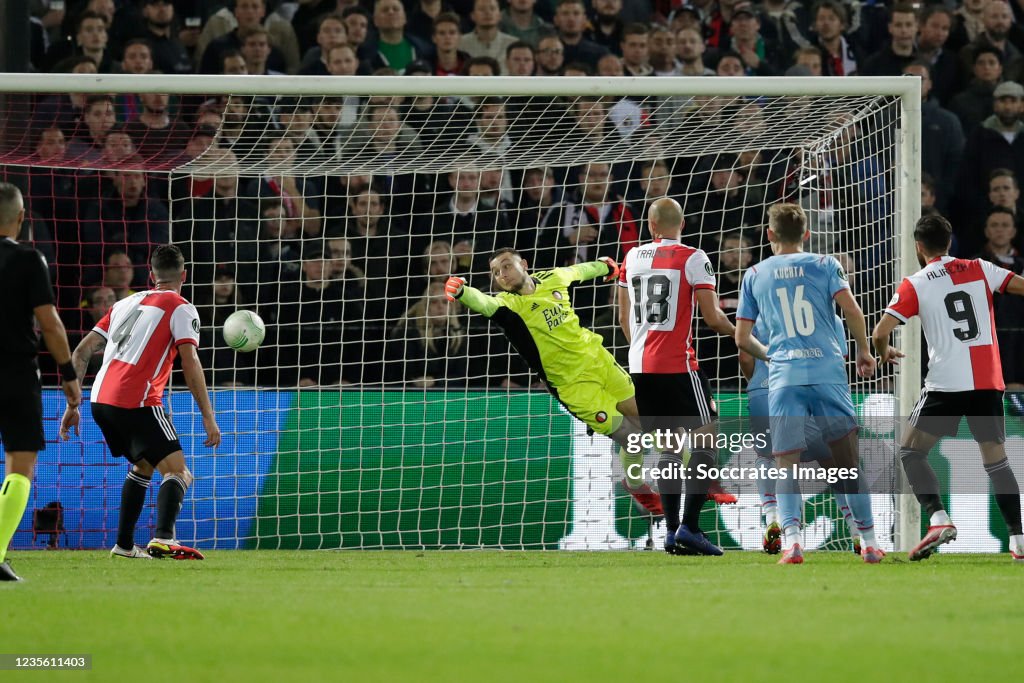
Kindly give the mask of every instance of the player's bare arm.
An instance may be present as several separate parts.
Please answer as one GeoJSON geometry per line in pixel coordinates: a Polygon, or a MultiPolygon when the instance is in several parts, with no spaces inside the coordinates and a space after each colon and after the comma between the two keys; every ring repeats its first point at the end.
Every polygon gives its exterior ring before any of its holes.
{"type": "Polygon", "coordinates": [[[207,437],[203,444],[208,447],[220,445],[221,435],[209,397],[202,366],[195,347],[191,344],[180,344],[179,349],[182,369],[186,383],[200,411],[207,437]]]}
{"type": "Polygon", "coordinates": [[[62,369],[62,389],[67,400],[68,405],[77,407],[81,402],[81,384],[79,379],[84,374],[76,371],[75,375],[76,379],[72,379],[69,373],[64,377],[64,367],[71,359],[71,354],[65,328],[57,313],[55,306],[50,303],[33,308],[33,312],[39,325],[47,348],[56,362],[62,369]]]}
{"type": "MultiPolygon", "coordinates": [[[[84,377],[89,364],[93,356],[97,353],[101,353],[106,343],[106,339],[94,331],[90,331],[82,340],[71,355],[71,362],[74,368],[76,375],[80,378],[84,377]]],[[[77,402],[74,406],[69,401],[61,421],[59,432],[59,437],[66,442],[70,438],[72,431],[77,437],[79,433],[80,415],[77,402]]]]}
{"type": "Polygon", "coordinates": [[[738,359],[740,370],[745,380],[749,382],[754,373],[755,361],[753,357],[748,353],[740,349],[738,359]]]}
{"type": "Polygon", "coordinates": [[[906,356],[897,349],[889,344],[891,333],[901,322],[895,317],[888,314],[883,314],[882,318],[876,325],[872,333],[872,342],[876,353],[882,363],[897,364],[899,359],[906,356]]]}
{"type": "Polygon", "coordinates": [[[848,327],[852,333],[857,349],[857,356],[856,363],[858,375],[864,378],[873,377],[876,367],[876,361],[868,344],[866,322],[862,310],[849,289],[843,289],[835,294],[834,299],[842,311],[848,327]]]}
{"type": "Polygon", "coordinates": [[[1005,293],[1013,294],[1019,296],[1024,296],[1024,277],[1015,274],[1010,280],[1005,289],[1005,293]]]}
{"type": "Polygon", "coordinates": [[[735,337],[735,327],[720,307],[717,292],[711,289],[697,289],[694,294],[703,320],[710,328],[723,335],[731,337],[735,337]]]}
{"type": "Polygon", "coordinates": [[[632,342],[632,336],[630,322],[630,309],[631,307],[628,290],[621,286],[618,291],[618,322],[627,342],[632,342]]]}
{"type": "Polygon", "coordinates": [[[740,350],[745,352],[757,359],[768,362],[767,347],[754,337],[752,332],[755,321],[744,319],[738,319],[735,329],[735,338],[737,346],[740,350]]]}

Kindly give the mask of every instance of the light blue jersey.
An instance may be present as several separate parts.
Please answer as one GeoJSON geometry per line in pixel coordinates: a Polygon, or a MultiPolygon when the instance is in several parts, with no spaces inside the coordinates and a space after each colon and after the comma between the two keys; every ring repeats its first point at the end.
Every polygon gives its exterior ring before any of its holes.
{"type": "MultiPolygon", "coordinates": [[[[755,394],[761,392],[767,392],[769,388],[769,371],[767,363],[755,358],[753,373],[747,385],[748,394],[755,394]]],[[[844,326],[841,317],[834,315],[835,333],[844,357],[848,355],[848,345],[844,326]]],[[[753,336],[762,341],[768,338],[763,323],[759,320],[753,327],[753,336]]]]}
{"type": "Polygon", "coordinates": [[[742,282],[737,318],[761,322],[765,334],[770,358],[769,381],[772,390],[783,387],[836,384],[847,385],[844,351],[838,340],[834,324],[835,312],[834,295],[849,286],[845,272],[834,257],[807,253],[774,255],[749,269],[742,282]]]}

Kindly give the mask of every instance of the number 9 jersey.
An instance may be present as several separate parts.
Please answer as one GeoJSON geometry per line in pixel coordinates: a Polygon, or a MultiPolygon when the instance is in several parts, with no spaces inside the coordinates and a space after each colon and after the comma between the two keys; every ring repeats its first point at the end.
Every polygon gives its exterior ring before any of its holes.
{"type": "Polygon", "coordinates": [[[629,355],[629,371],[634,374],[688,373],[699,368],[692,342],[692,325],[696,289],[716,289],[714,270],[705,252],[682,244],[679,240],[663,238],[630,250],[620,271],[618,284],[629,292],[631,340],[629,355]]]}
{"type": "Polygon", "coordinates": [[[978,390],[1005,390],[996,335],[993,307],[993,292],[1003,292],[1014,274],[988,261],[959,259],[945,255],[934,259],[921,270],[902,281],[884,312],[905,323],[913,316],[920,316],[929,350],[929,365],[925,385],[927,390],[943,392],[978,390]]]}
{"type": "Polygon", "coordinates": [[[134,294],[114,304],[92,330],[106,340],[102,366],[95,379],[91,396],[91,402],[126,408],[161,406],[163,392],[169,377],[178,346],[186,343],[198,346],[200,326],[198,314],[194,306],[176,292],[167,290],[151,290],[134,294]]]}

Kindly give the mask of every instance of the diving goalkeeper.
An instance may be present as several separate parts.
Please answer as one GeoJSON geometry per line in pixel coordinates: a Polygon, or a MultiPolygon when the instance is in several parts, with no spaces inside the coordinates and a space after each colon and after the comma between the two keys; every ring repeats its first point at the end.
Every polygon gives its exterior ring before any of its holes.
{"type": "MultiPolygon", "coordinates": [[[[610,437],[622,447],[620,454],[624,453],[629,433],[641,432],[631,377],[604,347],[600,336],[582,326],[570,303],[568,288],[572,283],[602,277],[609,283],[617,277],[620,268],[612,258],[604,257],[597,261],[528,274],[526,261],[515,249],[503,248],[494,253],[489,262],[493,279],[502,291],[495,296],[490,296],[466,284],[465,278],[452,276],[446,282],[446,295],[498,324],[511,344],[559,402],[594,431],[610,437]]],[[[641,480],[639,486],[632,487],[623,479],[625,488],[651,515],[663,515],[660,497],[641,480]]]]}

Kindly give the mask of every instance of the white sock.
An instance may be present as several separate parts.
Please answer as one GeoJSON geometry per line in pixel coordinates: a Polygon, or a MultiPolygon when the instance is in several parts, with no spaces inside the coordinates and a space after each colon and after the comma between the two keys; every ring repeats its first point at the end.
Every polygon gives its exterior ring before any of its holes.
{"type": "Polygon", "coordinates": [[[785,545],[786,549],[790,549],[794,544],[799,544],[801,540],[798,526],[791,526],[784,529],[785,545]]]}
{"type": "Polygon", "coordinates": [[[779,522],[779,514],[777,504],[763,507],[765,522],[766,526],[779,522]]]}
{"type": "Polygon", "coordinates": [[[864,548],[869,548],[868,547],[877,549],[878,545],[875,534],[874,529],[872,528],[867,530],[858,530],[861,537],[861,547],[864,548]]]}
{"type": "Polygon", "coordinates": [[[1024,555],[1024,535],[1012,535],[1009,539],[1009,547],[1012,552],[1017,555],[1024,555]]]}
{"type": "Polygon", "coordinates": [[[952,521],[945,510],[941,510],[932,514],[929,521],[930,526],[941,526],[952,525],[952,521]]]}

